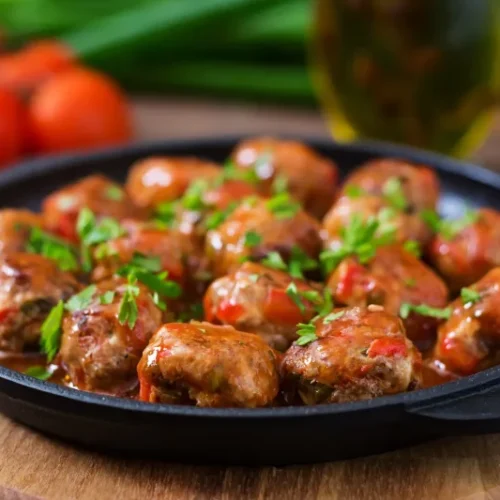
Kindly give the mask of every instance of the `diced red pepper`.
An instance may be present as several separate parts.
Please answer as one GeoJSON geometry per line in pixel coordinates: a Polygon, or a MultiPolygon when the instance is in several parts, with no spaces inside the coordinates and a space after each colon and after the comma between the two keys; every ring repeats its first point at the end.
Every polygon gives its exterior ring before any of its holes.
{"type": "Polygon", "coordinates": [[[218,319],[223,322],[232,325],[236,323],[240,317],[244,314],[245,310],[243,306],[235,303],[229,300],[223,300],[220,304],[215,314],[218,319]]]}
{"type": "Polygon", "coordinates": [[[76,226],[77,214],[74,212],[68,212],[61,215],[55,232],[60,236],[70,241],[74,242],[78,241],[78,236],[76,230],[76,226]]]}
{"type": "Polygon", "coordinates": [[[386,337],[382,337],[373,341],[370,346],[367,353],[369,357],[384,356],[388,357],[405,356],[408,352],[406,343],[403,339],[386,337]]]}
{"type": "Polygon", "coordinates": [[[0,323],[4,322],[5,321],[12,315],[18,312],[19,310],[19,308],[6,308],[2,310],[0,310],[0,323]]]}
{"type": "Polygon", "coordinates": [[[296,325],[304,320],[304,315],[297,306],[286,293],[285,289],[273,289],[268,292],[263,310],[264,315],[269,321],[285,325],[296,325]]]}
{"type": "Polygon", "coordinates": [[[340,301],[344,303],[349,303],[354,291],[355,286],[366,272],[366,269],[361,265],[352,260],[341,269],[342,274],[339,277],[335,293],[335,297],[340,301]]]}

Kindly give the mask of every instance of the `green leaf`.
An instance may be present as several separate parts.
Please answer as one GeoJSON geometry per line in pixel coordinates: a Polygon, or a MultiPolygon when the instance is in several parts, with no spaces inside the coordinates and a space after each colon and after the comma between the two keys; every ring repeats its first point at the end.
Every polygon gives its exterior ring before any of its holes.
{"type": "Polygon", "coordinates": [[[148,287],[152,291],[157,293],[161,296],[173,299],[180,297],[182,293],[182,289],[180,285],[173,281],[162,279],[162,276],[157,276],[145,270],[135,270],[133,273],[139,281],[148,287]]]}
{"type": "Polygon", "coordinates": [[[244,246],[251,248],[257,246],[261,243],[262,239],[261,235],[254,231],[248,231],[245,233],[244,240],[244,246]]]}
{"type": "Polygon", "coordinates": [[[288,297],[292,300],[302,313],[306,312],[305,311],[305,306],[298,291],[296,284],[292,282],[293,283],[290,283],[286,289],[286,293],[288,297]]]}
{"type": "Polygon", "coordinates": [[[160,257],[156,256],[147,256],[139,252],[134,252],[132,259],[130,262],[131,265],[136,266],[148,271],[153,272],[159,272],[162,268],[161,261],[160,257]]]}
{"type": "Polygon", "coordinates": [[[427,210],[422,211],[420,215],[422,219],[432,231],[441,235],[445,240],[450,241],[454,239],[457,235],[469,226],[475,223],[479,220],[480,215],[477,211],[470,209],[466,209],[464,214],[461,218],[454,220],[441,219],[435,211],[427,210]]]}
{"type": "Polygon", "coordinates": [[[333,312],[324,317],[323,322],[324,324],[328,324],[342,317],[345,313],[345,311],[339,311],[337,312],[333,312]]]}
{"type": "Polygon", "coordinates": [[[449,319],[451,315],[452,311],[450,307],[444,308],[437,308],[429,306],[425,304],[414,305],[409,303],[403,303],[400,308],[399,316],[404,319],[408,318],[409,314],[412,312],[425,316],[441,319],[449,319]]]}
{"type": "Polygon", "coordinates": [[[300,323],[297,326],[297,335],[300,337],[294,343],[300,346],[304,346],[312,342],[317,339],[316,328],[314,324],[310,323],[306,324],[300,323]]]}
{"type": "Polygon", "coordinates": [[[461,298],[464,304],[473,304],[479,302],[481,299],[481,294],[475,290],[474,290],[470,288],[462,288],[461,291],[461,298]]]}
{"type": "Polygon", "coordinates": [[[115,295],[115,292],[113,291],[106,291],[104,294],[99,297],[100,304],[104,305],[108,305],[113,303],[115,295]]]}
{"type": "Polygon", "coordinates": [[[181,203],[183,207],[189,210],[195,211],[204,210],[207,206],[204,201],[203,198],[204,193],[208,190],[209,186],[207,181],[203,179],[198,179],[191,183],[181,199],[181,203]]]}
{"type": "Polygon", "coordinates": [[[270,211],[279,219],[285,219],[292,218],[301,210],[300,204],[295,201],[291,197],[287,192],[277,194],[270,199],[266,201],[266,208],[270,211]]]}
{"type": "Polygon", "coordinates": [[[56,306],[52,308],[49,314],[41,326],[41,333],[40,344],[42,352],[46,354],[49,363],[53,360],[59,349],[61,336],[62,332],[61,328],[64,311],[64,303],[61,299],[56,306]]]}
{"type": "Polygon", "coordinates": [[[400,211],[406,210],[408,203],[406,198],[402,187],[401,180],[397,177],[391,177],[385,182],[383,186],[382,191],[386,200],[396,209],[400,211]]]}
{"type": "Polygon", "coordinates": [[[176,220],[179,206],[179,201],[171,201],[162,203],[156,206],[155,211],[155,220],[160,223],[164,225],[168,228],[172,228],[176,220]]]}
{"type": "Polygon", "coordinates": [[[287,192],[288,188],[288,181],[287,177],[281,174],[278,174],[274,179],[272,185],[272,190],[273,194],[278,195],[287,192]]]}
{"type": "Polygon", "coordinates": [[[105,194],[106,198],[112,201],[121,201],[124,197],[124,193],[122,189],[119,186],[115,185],[111,185],[106,189],[105,194]]]}
{"type": "Polygon", "coordinates": [[[52,374],[46,367],[42,366],[31,366],[24,371],[24,374],[44,381],[49,380],[52,375],[52,374]]]}
{"type": "Polygon", "coordinates": [[[77,294],[72,296],[67,302],[65,306],[65,309],[72,313],[78,311],[84,310],[91,304],[93,296],[97,289],[95,284],[89,286],[77,294]]]}
{"type": "Polygon", "coordinates": [[[303,272],[317,269],[319,267],[319,263],[315,260],[311,258],[299,247],[295,245],[292,248],[289,264],[288,266],[290,275],[295,278],[305,279],[303,272]]]}
{"type": "Polygon", "coordinates": [[[135,327],[138,315],[138,307],[136,302],[136,298],[139,294],[140,290],[136,283],[135,277],[129,277],[129,281],[122,296],[119,307],[118,319],[121,325],[127,324],[131,329],[135,327]]]}
{"type": "Polygon", "coordinates": [[[367,194],[365,190],[359,186],[355,185],[349,185],[345,187],[344,191],[347,196],[352,199],[356,199],[367,194]]]}
{"type": "Polygon", "coordinates": [[[416,241],[412,240],[408,240],[403,244],[403,248],[409,253],[410,253],[416,257],[416,258],[420,258],[422,253],[421,250],[420,243],[416,241]]]}
{"type": "Polygon", "coordinates": [[[261,264],[267,267],[274,269],[280,270],[287,271],[287,266],[281,256],[278,252],[269,252],[265,258],[261,260],[261,264]]]}

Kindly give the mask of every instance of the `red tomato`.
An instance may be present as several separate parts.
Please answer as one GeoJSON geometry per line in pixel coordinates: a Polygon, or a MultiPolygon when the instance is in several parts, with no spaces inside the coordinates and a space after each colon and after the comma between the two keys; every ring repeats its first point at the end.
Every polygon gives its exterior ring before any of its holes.
{"type": "Polygon", "coordinates": [[[382,337],[373,341],[370,346],[368,352],[368,357],[385,356],[387,357],[404,356],[407,354],[407,347],[405,341],[401,339],[395,339],[387,337],[382,337]]]}
{"type": "Polygon", "coordinates": [[[74,63],[74,59],[69,49],[57,41],[43,40],[42,41],[34,42],[26,46],[23,50],[0,57],[0,87],[5,87],[18,92],[25,93],[33,91],[37,86],[59,72],[71,67],[74,63]]]}
{"type": "Polygon", "coordinates": [[[298,307],[287,294],[285,290],[277,289],[271,289],[267,296],[263,311],[264,316],[270,321],[286,325],[296,325],[304,320],[304,316],[298,307]]]}
{"type": "Polygon", "coordinates": [[[131,139],[132,135],[131,118],[125,97],[112,80],[100,73],[83,68],[74,68],[55,76],[37,89],[30,103],[29,113],[31,128],[38,151],[48,153],[72,150],[80,150],[123,143],[131,139]]]}
{"type": "Polygon", "coordinates": [[[17,98],[15,94],[5,89],[0,88],[0,168],[17,160],[21,153],[22,149],[22,141],[24,126],[24,113],[21,101],[17,98]]]}

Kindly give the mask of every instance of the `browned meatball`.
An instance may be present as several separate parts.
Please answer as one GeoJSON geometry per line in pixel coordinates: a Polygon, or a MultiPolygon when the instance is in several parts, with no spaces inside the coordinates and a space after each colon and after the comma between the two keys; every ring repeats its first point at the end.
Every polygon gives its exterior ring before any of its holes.
{"type": "Polygon", "coordinates": [[[429,249],[429,257],[432,263],[438,271],[442,275],[452,291],[456,292],[462,287],[467,286],[478,280],[494,267],[500,265],[500,215],[497,211],[490,209],[481,209],[469,224],[456,234],[449,235],[437,234],[429,249]]]}
{"type": "Polygon", "coordinates": [[[314,306],[323,299],[316,285],[311,285],[301,279],[294,279],[287,273],[271,269],[256,263],[246,262],[237,271],[213,282],[205,295],[204,303],[205,317],[207,321],[232,325],[239,330],[258,334],[272,346],[279,350],[285,350],[296,337],[297,323],[309,322],[317,313],[314,306]],[[287,293],[287,288],[294,282],[301,305],[297,304],[287,293]],[[313,303],[300,294],[304,292],[313,294],[313,303]]]}
{"type": "Polygon", "coordinates": [[[215,326],[208,323],[192,322],[188,324],[176,323],[167,324],[158,330],[145,350],[138,368],[140,384],[140,399],[144,401],[177,404],[194,404],[205,407],[246,407],[251,408],[271,405],[278,394],[279,382],[277,355],[258,335],[240,332],[229,326],[215,326]]]}
{"type": "Polygon", "coordinates": [[[297,203],[293,202],[284,195],[269,200],[257,199],[246,201],[241,205],[216,229],[208,232],[205,247],[206,254],[210,261],[215,275],[221,276],[237,269],[245,259],[259,260],[274,251],[279,253],[286,261],[290,256],[293,248],[298,248],[313,259],[317,258],[322,246],[319,223],[303,211],[297,203]],[[276,203],[281,200],[285,203],[276,203]]]}
{"type": "Polygon", "coordinates": [[[61,300],[65,300],[79,290],[79,284],[71,274],[60,270],[54,262],[36,254],[20,253],[12,253],[0,256],[0,350],[20,352],[26,346],[35,346],[40,339],[40,328],[52,308],[61,300]]]}
{"type": "Polygon", "coordinates": [[[273,182],[279,176],[284,179],[291,194],[302,204],[306,211],[318,218],[322,217],[333,203],[337,189],[338,177],[338,170],[334,162],[320,155],[304,144],[294,141],[286,141],[267,137],[245,140],[238,145],[232,155],[233,160],[237,167],[248,169],[252,168],[261,180],[261,195],[271,195],[273,182]]]}
{"type": "Polygon", "coordinates": [[[438,339],[434,352],[434,358],[445,365],[446,369],[461,375],[468,375],[497,364],[500,362],[500,268],[495,268],[488,273],[481,280],[462,292],[462,296],[451,303],[451,317],[441,325],[438,331],[438,339]]]}
{"type": "Polygon", "coordinates": [[[84,390],[122,394],[126,393],[137,387],[137,377],[136,368],[143,351],[152,336],[161,324],[161,312],[155,305],[148,291],[140,285],[135,285],[134,300],[137,306],[137,319],[133,323],[126,317],[122,323],[119,318],[120,305],[124,296],[130,288],[124,280],[113,279],[93,285],[94,290],[89,301],[80,309],[66,314],[63,320],[63,335],[58,359],[75,386],[84,390]],[[104,301],[105,294],[112,294],[104,301]]]}
{"type": "Polygon", "coordinates": [[[293,345],[285,354],[282,364],[283,385],[285,398],[290,403],[302,402],[308,405],[327,403],[336,403],[367,399],[411,390],[419,387],[421,379],[421,354],[406,337],[402,323],[398,318],[385,312],[381,306],[369,306],[369,308],[353,308],[337,310],[334,319],[326,317],[317,321],[315,325],[316,338],[306,345],[293,345]]]}
{"type": "Polygon", "coordinates": [[[140,218],[145,214],[136,208],[125,191],[116,183],[102,175],[92,175],[66,187],[54,192],[46,198],[43,204],[43,215],[46,229],[71,241],[77,241],[76,223],[80,212],[84,207],[88,208],[99,217],[108,216],[120,220],[126,218],[140,218]]]}
{"type": "Polygon", "coordinates": [[[210,179],[220,174],[220,167],[215,163],[192,157],[183,158],[179,157],[153,157],[139,161],[131,167],[126,184],[126,188],[134,203],[139,207],[152,210],[159,203],[176,200],[182,196],[192,181],[199,179],[210,179]]]}
{"type": "Polygon", "coordinates": [[[344,195],[354,186],[369,194],[390,198],[394,198],[394,184],[399,187],[403,195],[401,201],[405,203],[404,211],[409,214],[415,214],[425,209],[436,209],[439,193],[439,181],[435,172],[427,166],[410,164],[406,161],[394,159],[381,159],[371,161],[361,166],[347,178],[342,191],[344,195]]]}
{"type": "Polygon", "coordinates": [[[432,232],[419,215],[409,214],[395,208],[384,198],[374,195],[342,195],[332,207],[323,220],[323,229],[321,234],[327,248],[334,249],[338,248],[341,244],[344,228],[352,223],[353,218],[357,216],[363,223],[375,219],[379,221],[379,227],[376,234],[380,236],[390,228],[392,234],[391,238],[395,244],[411,240],[416,241],[425,245],[432,238],[432,232]]]}
{"type": "MultiPolygon", "coordinates": [[[[442,308],[446,306],[448,297],[447,289],[444,283],[430,268],[401,246],[394,245],[378,248],[375,256],[367,263],[363,265],[354,257],[345,258],[329,278],[327,286],[332,292],[335,302],[351,306],[366,306],[370,304],[382,305],[388,313],[398,315],[402,304],[407,303],[414,305],[423,304],[436,308],[442,308]]],[[[428,348],[436,337],[437,319],[412,312],[404,321],[408,337],[422,349],[428,348]]]]}
{"type": "Polygon", "coordinates": [[[32,228],[41,228],[42,224],[42,217],[28,210],[20,209],[4,209],[0,211],[0,253],[13,252],[21,252],[26,250],[26,245],[29,239],[32,228]]]}

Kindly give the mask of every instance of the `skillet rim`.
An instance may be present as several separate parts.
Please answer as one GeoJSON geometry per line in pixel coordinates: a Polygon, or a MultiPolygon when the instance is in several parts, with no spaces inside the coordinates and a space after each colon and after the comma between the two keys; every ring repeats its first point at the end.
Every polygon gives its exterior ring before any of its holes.
{"type": "MultiPolygon", "coordinates": [[[[327,405],[245,409],[235,408],[205,408],[149,403],[123,398],[82,391],[40,380],[10,369],[0,366],[0,378],[17,385],[46,394],[96,407],[144,413],[200,418],[239,419],[261,419],[304,418],[399,406],[408,407],[425,407],[445,401],[453,400],[486,390],[500,380],[500,366],[493,367],[473,375],[433,387],[412,392],[380,397],[369,400],[327,405]]],[[[87,163],[99,162],[105,164],[106,160],[153,154],[175,149],[231,148],[239,141],[254,134],[232,134],[213,137],[178,139],[135,143],[130,145],[97,150],[91,153],[80,153],[55,156],[28,161],[0,173],[0,189],[21,181],[42,177],[48,174],[71,169],[74,162],[87,163]]],[[[374,158],[381,157],[403,158],[413,162],[428,164],[436,170],[500,190],[500,174],[470,162],[459,161],[443,155],[414,148],[376,141],[366,141],[347,144],[336,143],[329,139],[305,135],[279,134],[275,137],[302,141],[314,148],[326,149],[332,157],[336,152],[365,154],[374,158]]]]}

